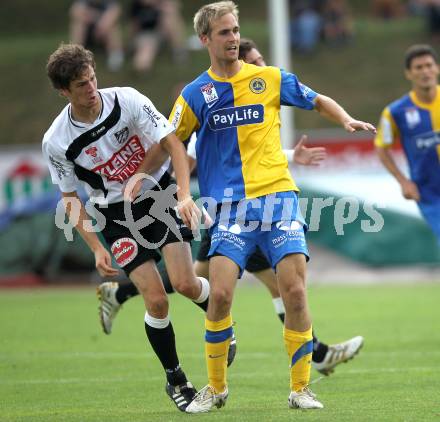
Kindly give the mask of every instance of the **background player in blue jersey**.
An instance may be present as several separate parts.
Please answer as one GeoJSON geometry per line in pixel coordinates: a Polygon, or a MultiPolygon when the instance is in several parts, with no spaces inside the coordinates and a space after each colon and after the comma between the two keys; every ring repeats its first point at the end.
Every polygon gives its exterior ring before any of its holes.
{"type": "Polygon", "coordinates": [[[286,158],[281,149],[279,111],[282,104],[310,110],[315,109],[323,115],[341,124],[347,131],[366,130],[376,131],[371,124],[354,119],[331,98],[318,94],[298,81],[296,76],[274,67],[260,67],[244,63],[238,59],[240,37],[237,7],[232,1],[224,1],[203,6],[194,16],[194,27],[203,45],[207,48],[211,63],[210,69],[186,86],[175,103],[170,119],[176,128],[176,135],[183,140],[196,130],[199,185],[202,196],[217,204],[214,224],[211,230],[210,269],[211,292],[206,320],[205,349],[209,381],[185,410],[189,413],[205,412],[224,405],[228,396],[226,373],[227,352],[232,335],[232,318],[230,313],[236,281],[243,270],[248,258],[258,245],[277,273],[278,286],[286,309],[284,332],[284,338],[291,365],[289,407],[311,409],[323,407],[309,388],[311,357],[313,347],[311,318],[308,310],[305,281],[307,250],[304,236],[306,227],[298,207],[297,188],[288,169],[286,158]]]}
{"type": "Polygon", "coordinates": [[[401,186],[402,194],[405,198],[416,201],[423,216],[432,229],[440,244],[440,88],[438,84],[439,67],[436,53],[430,45],[413,45],[407,51],[405,57],[405,76],[411,83],[412,88],[410,92],[389,105],[383,110],[375,142],[377,154],[386,168],[395,178],[401,186]],[[389,148],[396,143],[399,138],[409,165],[409,178],[398,168],[389,148]]]}

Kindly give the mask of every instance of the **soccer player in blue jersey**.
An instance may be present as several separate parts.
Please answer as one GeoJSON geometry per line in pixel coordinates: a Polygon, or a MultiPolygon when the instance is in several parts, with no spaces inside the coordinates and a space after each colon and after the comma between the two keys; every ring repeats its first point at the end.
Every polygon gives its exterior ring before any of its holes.
{"type": "Polygon", "coordinates": [[[354,119],[331,98],[318,94],[298,81],[296,76],[274,67],[258,67],[238,60],[240,37],[237,7],[231,0],[204,5],[194,16],[194,29],[210,55],[211,67],[183,89],[169,118],[176,128],[176,135],[184,141],[196,130],[199,185],[201,195],[219,204],[214,223],[211,228],[210,271],[211,292],[206,319],[205,351],[208,370],[208,385],[201,390],[186,409],[188,413],[205,412],[224,405],[228,396],[226,377],[227,350],[232,337],[232,318],[230,313],[235,285],[249,257],[258,245],[277,272],[278,285],[286,310],[284,330],[284,339],[291,365],[289,407],[307,409],[324,407],[308,387],[313,344],[311,320],[307,304],[305,276],[308,253],[304,235],[306,227],[298,207],[297,188],[291,176],[281,147],[279,110],[281,105],[288,105],[310,110],[315,109],[324,116],[341,124],[347,131],[368,130],[376,132],[373,125],[354,119]]]}
{"type": "Polygon", "coordinates": [[[413,45],[407,51],[405,57],[405,74],[412,87],[410,92],[386,107],[382,113],[375,142],[377,154],[386,168],[395,178],[401,186],[402,194],[406,199],[415,200],[423,216],[432,229],[440,244],[440,88],[438,84],[439,69],[437,55],[433,48],[428,45],[413,45]],[[399,138],[409,165],[409,178],[397,167],[389,148],[396,143],[399,138]]]}

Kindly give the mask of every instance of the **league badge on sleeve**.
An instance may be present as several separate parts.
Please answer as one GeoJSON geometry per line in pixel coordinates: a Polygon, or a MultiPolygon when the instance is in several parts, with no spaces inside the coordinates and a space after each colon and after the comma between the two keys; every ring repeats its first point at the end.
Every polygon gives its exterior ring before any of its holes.
{"type": "Polygon", "coordinates": [[[209,105],[214,102],[218,101],[219,98],[214,85],[211,81],[207,84],[202,86],[201,89],[205,102],[209,105]]]}

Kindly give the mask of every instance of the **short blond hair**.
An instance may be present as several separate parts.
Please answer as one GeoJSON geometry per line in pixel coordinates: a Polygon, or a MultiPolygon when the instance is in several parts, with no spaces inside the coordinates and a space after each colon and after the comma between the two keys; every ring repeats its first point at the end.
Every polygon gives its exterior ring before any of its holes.
{"type": "Polygon", "coordinates": [[[203,35],[210,35],[211,31],[211,25],[212,21],[216,20],[229,13],[232,13],[238,21],[238,14],[239,14],[237,5],[232,1],[221,1],[206,5],[200,8],[196,13],[194,17],[194,30],[200,38],[203,35]]]}

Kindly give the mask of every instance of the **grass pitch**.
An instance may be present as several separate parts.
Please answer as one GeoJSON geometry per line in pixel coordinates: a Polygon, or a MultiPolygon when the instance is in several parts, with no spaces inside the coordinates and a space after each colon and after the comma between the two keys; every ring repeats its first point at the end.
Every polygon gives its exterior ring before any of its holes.
{"type": "MultiPolygon", "coordinates": [[[[283,346],[281,325],[274,313],[269,296],[262,287],[245,285],[237,289],[233,312],[238,343],[237,359],[229,372],[230,396],[226,407],[206,415],[187,415],[179,412],[165,394],[162,370],[145,337],[143,325],[143,304],[139,296],[126,303],[117,318],[111,336],[101,333],[96,311],[97,303],[93,288],[0,291],[0,421],[179,421],[192,419],[218,421],[357,421],[415,422],[440,420],[440,284],[433,284],[356,287],[311,287],[309,293],[316,333],[325,342],[337,342],[359,334],[365,337],[365,346],[354,360],[337,368],[333,375],[323,378],[312,369],[313,389],[325,405],[324,410],[300,411],[287,409],[288,383],[288,360],[283,346]]],[[[191,381],[199,388],[206,384],[206,373],[203,355],[203,313],[183,297],[171,295],[171,319],[175,328],[181,363],[191,381]]]]}

